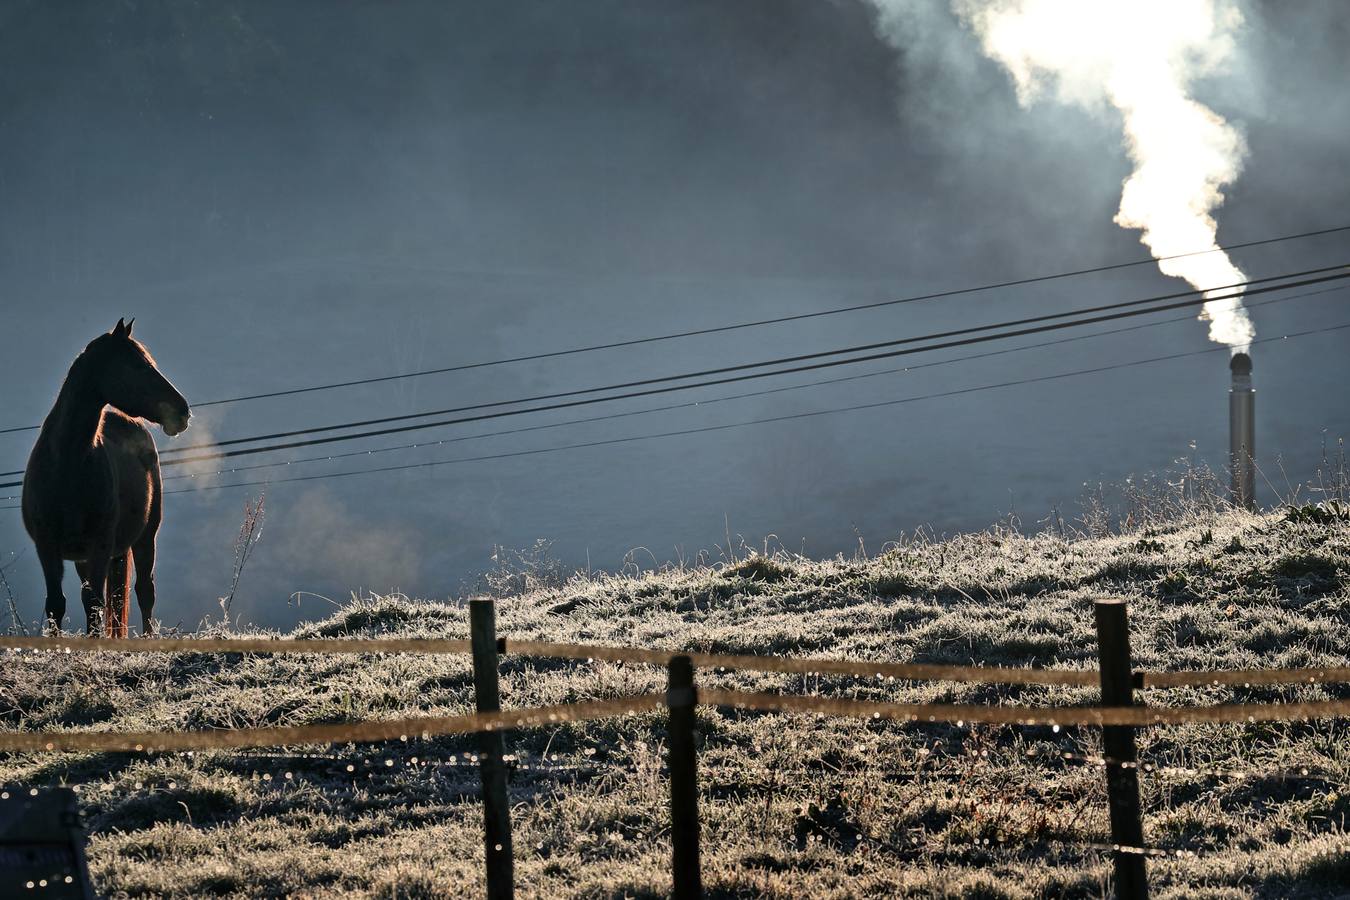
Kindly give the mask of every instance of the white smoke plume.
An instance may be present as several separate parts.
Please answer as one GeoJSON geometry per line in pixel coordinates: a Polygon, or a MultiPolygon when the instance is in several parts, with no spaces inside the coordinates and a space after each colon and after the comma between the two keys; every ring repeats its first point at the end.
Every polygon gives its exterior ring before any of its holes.
{"type": "MultiPolygon", "coordinates": [[[[173,479],[164,485],[166,490],[202,487],[219,483],[223,463],[227,464],[229,460],[198,460],[181,464],[176,464],[162,469],[162,476],[173,479]],[[176,476],[190,476],[181,480],[176,476]]],[[[174,439],[167,438],[157,428],[153,432],[157,439],[157,444],[161,453],[187,445],[210,444],[215,442],[216,427],[218,423],[214,414],[220,407],[200,411],[194,410],[188,431],[174,439]]],[[[209,449],[187,453],[189,459],[210,454],[209,449]]],[[[171,455],[162,458],[161,463],[173,459],[171,455]]]]}
{"type": "MultiPolygon", "coordinates": [[[[1124,142],[1135,169],[1124,182],[1116,224],[1142,231],[1141,240],[1156,258],[1218,248],[1213,212],[1223,201],[1222,189],[1237,178],[1246,149],[1242,136],[1218,114],[1189,97],[1189,89],[1195,78],[1218,71],[1231,58],[1242,17],[1232,0],[952,0],[956,13],[980,37],[986,54],[1008,69],[1024,106],[1052,87],[1059,100],[1088,108],[1113,107],[1123,118],[1124,142]]],[[[1158,262],[1162,273],[1184,279],[1197,289],[1218,288],[1247,280],[1222,250],[1158,262]]],[[[1238,351],[1246,349],[1256,333],[1239,298],[1206,302],[1200,317],[1210,322],[1209,337],[1238,351]]],[[[899,0],[874,0],[884,18],[897,15],[899,0]]],[[[1235,290],[1209,292],[1206,296],[1233,294],[1235,290]]]]}

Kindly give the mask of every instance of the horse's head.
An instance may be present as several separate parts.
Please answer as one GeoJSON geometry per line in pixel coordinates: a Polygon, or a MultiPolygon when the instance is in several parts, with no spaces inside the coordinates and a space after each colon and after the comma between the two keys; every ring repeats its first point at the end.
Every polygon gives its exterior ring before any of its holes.
{"type": "Polygon", "coordinates": [[[129,415],[159,424],[168,435],[174,436],[187,429],[191,413],[188,402],[160,372],[145,346],[131,336],[134,318],[130,324],[120,319],[114,329],[91,342],[84,351],[98,373],[97,384],[105,402],[129,415]]]}

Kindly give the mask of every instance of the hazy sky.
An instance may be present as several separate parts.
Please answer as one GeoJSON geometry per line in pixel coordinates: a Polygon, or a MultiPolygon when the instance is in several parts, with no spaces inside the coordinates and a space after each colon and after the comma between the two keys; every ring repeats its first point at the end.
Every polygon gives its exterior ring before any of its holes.
{"type": "MultiPolygon", "coordinates": [[[[940,1],[916,0],[884,40],[871,5],[857,0],[597,0],[477,3],[1,2],[0,13],[0,279],[6,334],[0,428],[42,420],[75,353],[124,314],[189,401],[488,360],[810,311],[1141,258],[1137,235],[1111,224],[1128,164],[1115,116],[1047,102],[1020,107],[1008,76],[940,1]]],[[[234,607],[246,620],[281,625],[329,608],[300,590],[340,600],[362,589],[457,597],[490,562],[494,545],[521,547],[546,537],[567,565],[616,568],[633,548],[640,563],[694,556],[732,534],[819,556],[882,544],[924,524],[941,531],[984,527],[1013,509],[1031,528],[1057,504],[1072,518],[1085,485],[1160,471],[1185,453],[1222,465],[1226,438],[1227,357],[1221,354],[840,415],[596,448],[269,487],[265,530],[234,607]]],[[[200,410],[182,443],[514,398],[862,343],[1185,289],[1151,267],[611,351],[200,410]]],[[[1250,153],[1217,218],[1226,244],[1350,223],[1345,153],[1350,124],[1346,55],[1350,15],[1327,3],[1248,3],[1233,64],[1196,86],[1196,97],[1241,127],[1250,153]]],[[[889,400],[1207,348],[1204,324],[1182,322],[1037,350],[694,408],[224,478],[215,484],[533,449],[889,400]]],[[[1260,464],[1275,486],[1310,477],[1324,438],[1350,433],[1345,331],[1255,348],[1260,464]]],[[[250,488],[171,495],[160,542],[160,616],[193,627],[229,587],[233,542],[250,488]]],[[[457,437],[896,367],[888,363],[425,432],[427,438],[457,437]]],[[[1235,252],[1252,278],[1345,261],[1350,240],[1338,235],[1235,252]]],[[[1258,338],[1350,322],[1350,291],[1255,308],[1258,338]]],[[[42,580],[16,511],[0,511],[0,553],[26,619],[41,616],[42,580]]],[[[34,434],[0,435],[0,470],[22,468],[34,434]]],[[[337,450],[406,444],[420,434],[334,446],[337,450]]],[[[66,582],[75,628],[84,624],[72,575],[66,582]]]]}

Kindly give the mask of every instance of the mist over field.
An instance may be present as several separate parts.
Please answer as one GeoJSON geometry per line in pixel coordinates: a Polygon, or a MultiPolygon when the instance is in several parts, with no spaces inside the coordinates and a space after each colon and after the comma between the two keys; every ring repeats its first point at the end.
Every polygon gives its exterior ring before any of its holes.
{"type": "MultiPolygon", "coordinates": [[[[1012,78],[945,2],[918,0],[886,19],[863,0],[719,0],[485,4],[61,3],[9,0],[0,18],[0,280],[5,336],[0,428],[41,422],[73,357],[93,337],[129,315],[165,373],[194,402],[728,324],[1143,258],[1137,234],[1113,224],[1130,164],[1113,110],[1019,100],[1012,78]]],[[[1031,530],[1057,506],[1072,520],[1085,487],[1163,470],[1182,455],[1226,463],[1228,368],[1223,353],[862,412],[653,441],[269,487],[265,528],[232,610],[246,622],[287,627],[362,589],[439,599],[469,591],[499,545],[518,549],[545,537],[566,567],[618,569],[631,550],[643,566],[712,549],[729,534],[819,557],[880,545],[922,525],[938,533],[981,528],[1013,512],[1031,530]]],[[[1184,284],[1143,265],[1111,273],[677,341],[286,398],[200,408],[181,444],[547,393],[899,337],[1182,290],[1184,284]]],[[[1229,65],[1194,82],[1194,95],[1240,131],[1246,160],[1216,214],[1220,244],[1347,224],[1347,18],[1340,4],[1245,1],[1229,65]]],[[[1182,322],[1050,348],[689,409],[302,467],[305,474],[538,448],[887,400],[1208,348],[1206,323],[1182,322]]],[[[1313,476],[1323,444],[1350,432],[1345,331],[1254,347],[1261,503],[1313,476]]],[[[158,614],[167,626],[195,627],[229,588],[234,540],[250,488],[171,495],[160,540],[158,614]]],[[[1253,278],[1345,261],[1342,234],[1234,251],[1234,263],[1253,278]]],[[[1350,322],[1346,292],[1253,307],[1258,338],[1350,322]]],[[[16,511],[0,510],[0,558],[25,620],[41,616],[41,575],[16,511]]],[[[0,434],[0,470],[22,469],[33,434],[0,434]]],[[[201,484],[258,480],[269,470],[222,477],[206,466],[201,484]]],[[[498,430],[482,423],[425,433],[429,439],[498,430]]],[[[82,624],[73,572],[67,575],[75,628],[82,624]]],[[[528,425],[576,417],[562,410],[530,418],[528,425]]],[[[631,399],[596,412],[662,405],[631,399]]]]}

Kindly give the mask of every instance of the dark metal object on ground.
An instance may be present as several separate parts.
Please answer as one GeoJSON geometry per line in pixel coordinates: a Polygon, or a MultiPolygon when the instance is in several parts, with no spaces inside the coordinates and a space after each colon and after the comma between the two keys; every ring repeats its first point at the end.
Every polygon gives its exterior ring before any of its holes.
{"type": "Polygon", "coordinates": [[[68,788],[38,789],[10,787],[0,789],[0,896],[42,898],[46,900],[91,900],[95,897],[85,858],[85,836],[79,814],[76,794],[68,788]]]}

